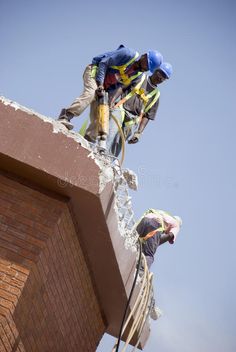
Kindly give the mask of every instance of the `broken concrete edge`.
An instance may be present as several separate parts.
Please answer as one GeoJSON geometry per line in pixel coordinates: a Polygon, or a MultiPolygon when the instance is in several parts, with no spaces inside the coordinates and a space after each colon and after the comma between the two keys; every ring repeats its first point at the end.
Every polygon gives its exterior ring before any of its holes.
{"type": "MultiPolygon", "coordinates": [[[[121,167],[118,161],[114,163],[114,166],[111,165],[111,159],[103,155],[94,152],[94,148],[91,148],[90,143],[82,137],[78,132],[68,131],[66,127],[59,122],[51,118],[41,114],[37,112],[32,109],[27,108],[16,102],[12,100],[8,99],[3,96],[0,96],[0,102],[6,106],[9,106],[15,110],[15,111],[20,110],[26,113],[42,120],[52,126],[52,133],[60,133],[64,135],[68,138],[72,138],[73,140],[84,148],[89,152],[88,158],[92,159],[99,169],[99,190],[97,196],[99,197],[104,190],[107,184],[111,182],[113,185],[113,191],[114,189],[114,181],[119,173],[119,182],[123,182],[123,183],[127,189],[128,194],[129,179],[131,184],[131,188],[137,188],[132,184],[137,184],[137,177],[132,171],[127,169],[122,172],[121,167]]],[[[119,208],[120,204],[117,200],[117,195],[115,201],[114,208],[117,219],[118,228],[121,235],[124,239],[124,246],[126,250],[131,249],[132,252],[136,252],[136,248],[137,236],[134,231],[127,231],[126,224],[125,220],[120,220],[119,213],[119,208]]],[[[66,178],[64,182],[70,184],[70,180],[66,178]]],[[[130,200],[128,205],[131,206],[130,200]]]]}
{"type": "Polygon", "coordinates": [[[38,113],[31,109],[25,107],[21,105],[20,104],[8,99],[3,96],[0,96],[0,102],[7,106],[9,105],[16,110],[21,110],[25,112],[30,115],[33,115],[41,119],[45,122],[50,123],[53,127],[53,133],[62,133],[66,135],[67,137],[72,138],[77,142],[81,144],[84,148],[89,148],[89,144],[81,135],[77,133],[72,131],[68,131],[66,127],[64,126],[59,122],[54,119],[38,113]]]}
{"type": "Polygon", "coordinates": [[[54,119],[38,113],[31,109],[25,107],[13,101],[8,99],[3,96],[0,96],[0,102],[7,106],[10,106],[16,110],[20,110],[25,112],[30,115],[32,115],[42,120],[47,123],[50,123],[53,129],[53,133],[61,133],[65,135],[69,138],[72,138],[84,148],[91,152],[88,157],[95,160],[94,161],[100,169],[99,176],[99,194],[102,192],[108,182],[112,181],[113,175],[112,169],[105,160],[103,162],[102,158],[97,159],[93,151],[90,147],[89,142],[85,139],[78,133],[73,131],[68,131],[66,127],[59,122],[54,119]]]}
{"type": "MultiPolygon", "coordinates": [[[[119,170],[120,176],[126,184],[128,190],[129,183],[127,180],[127,177],[130,181],[132,185],[136,183],[137,185],[137,177],[133,171],[126,169],[122,175],[121,167],[120,167],[119,162],[115,163],[115,167],[111,166],[111,160],[104,155],[100,155],[94,151],[91,147],[89,142],[82,137],[79,133],[72,131],[68,131],[66,127],[64,126],[58,121],[34,111],[34,110],[27,108],[12,100],[8,99],[3,96],[0,96],[0,100],[4,105],[12,107],[15,111],[20,110],[26,113],[42,120],[47,123],[51,124],[53,133],[63,133],[66,137],[71,138],[81,145],[84,148],[89,151],[88,158],[92,159],[99,169],[99,187],[98,196],[102,193],[108,183],[114,181],[117,167],[121,169],[119,170]]],[[[137,236],[135,237],[132,232],[127,233],[125,228],[126,224],[119,219],[118,211],[119,204],[115,202],[114,210],[117,215],[117,221],[119,229],[121,234],[125,239],[125,249],[131,249],[134,253],[135,249],[135,243],[137,239],[137,236]]],[[[65,178],[65,182],[70,183],[70,181],[65,178]]],[[[135,185],[134,188],[131,185],[131,188],[135,189],[135,185]]]]}

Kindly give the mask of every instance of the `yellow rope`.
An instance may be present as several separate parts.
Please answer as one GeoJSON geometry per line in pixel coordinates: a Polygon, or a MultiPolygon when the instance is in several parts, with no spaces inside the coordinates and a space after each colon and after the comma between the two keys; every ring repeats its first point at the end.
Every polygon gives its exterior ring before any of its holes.
{"type": "MultiPolygon", "coordinates": [[[[144,272],[142,281],[139,293],[136,299],[133,307],[127,319],[122,331],[122,335],[123,335],[132,317],[133,317],[133,321],[132,325],[129,330],[129,333],[126,339],[125,344],[121,352],[125,352],[128,345],[136,331],[138,336],[138,340],[134,348],[136,349],[138,345],[143,328],[145,324],[147,318],[148,304],[151,292],[153,275],[152,273],[149,273],[145,256],[142,254],[143,265],[144,267],[144,272]]],[[[116,349],[117,340],[112,350],[114,352],[116,349]]]]}

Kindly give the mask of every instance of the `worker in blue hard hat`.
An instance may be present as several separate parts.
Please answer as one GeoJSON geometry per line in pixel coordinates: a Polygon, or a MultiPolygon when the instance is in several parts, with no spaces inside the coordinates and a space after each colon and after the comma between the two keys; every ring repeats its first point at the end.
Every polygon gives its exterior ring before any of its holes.
{"type": "MultiPolygon", "coordinates": [[[[127,89],[123,89],[123,94],[119,100],[117,101],[116,93],[114,93],[111,104],[113,106],[113,110],[111,110],[111,114],[117,119],[122,127],[125,139],[128,140],[128,144],[135,144],[140,140],[141,136],[149,121],[155,119],[156,114],[159,104],[160,92],[158,88],[159,84],[160,84],[171,77],[173,69],[171,63],[164,62],[155,70],[151,76],[148,76],[144,74],[138,83],[127,89]]],[[[118,156],[121,150],[122,140],[117,128],[116,124],[111,117],[110,124],[110,131],[108,139],[108,147],[111,154],[118,156]]]]}
{"type": "Polygon", "coordinates": [[[108,91],[118,85],[126,87],[140,78],[144,72],[149,71],[153,72],[162,63],[163,59],[162,55],[157,51],[149,51],[141,56],[134,49],[127,48],[123,45],[120,45],[117,50],[104,53],[93,58],[92,63],[87,66],[83,74],[84,86],[84,92],[77,98],[73,102],[68,108],[62,110],[58,118],[59,121],[69,129],[73,129],[73,125],[71,124],[71,120],[74,116],[78,116],[85,110],[87,106],[91,104],[90,119],[90,126],[87,130],[87,139],[95,140],[95,135],[96,125],[96,112],[95,91],[99,96],[104,90],[108,91]]]}

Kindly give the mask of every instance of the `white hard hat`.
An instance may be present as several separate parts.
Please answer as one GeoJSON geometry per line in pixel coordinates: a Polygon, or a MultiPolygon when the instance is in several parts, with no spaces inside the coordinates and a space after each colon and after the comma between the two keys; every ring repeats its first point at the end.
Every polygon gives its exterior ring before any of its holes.
{"type": "Polygon", "coordinates": [[[181,217],[177,216],[174,216],[174,218],[179,222],[180,228],[182,225],[182,221],[181,217]]]}

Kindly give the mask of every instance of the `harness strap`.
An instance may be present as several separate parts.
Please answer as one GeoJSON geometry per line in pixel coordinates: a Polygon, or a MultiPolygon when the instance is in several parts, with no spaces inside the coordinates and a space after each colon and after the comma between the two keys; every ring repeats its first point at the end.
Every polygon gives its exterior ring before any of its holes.
{"type": "Polygon", "coordinates": [[[136,94],[137,94],[137,92],[141,87],[145,79],[145,75],[143,75],[140,81],[127,95],[116,104],[114,108],[118,107],[123,104],[136,94]]]}
{"type": "Polygon", "coordinates": [[[129,66],[138,58],[139,54],[140,53],[136,52],[135,56],[125,64],[118,66],[111,66],[111,68],[118,70],[120,74],[121,80],[123,84],[123,85],[128,86],[134,80],[142,74],[142,72],[138,72],[138,73],[134,75],[129,77],[125,72],[128,66],[129,66]]]}
{"type": "Polygon", "coordinates": [[[94,78],[96,77],[98,66],[96,65],[92,65],[91,72],[91,77],[94,78]]]}
{"type": "Polygon", "coordinates": [[[144,108],[144,111],[145,113],[149,111],[155,103],[156,103],[160,96],[160,92],[158,88],[154,89],[151,93],[149,93],[150,98],[149,96],[149,99],[153,97],[154,96],[153,100],[144,108]]]}
{"type": "MultiPolygon", "coordinates": [[[[165,230],[165,226],[164,221],[161,215],[161,214],[158,213],[158,211],[154,210],[151,212],[160,216],[161,217],[157,220],[161,222],[160,227],[155,230],[150,231],[145,237],[142,237],[142,240],[145,241],[150,238],[154,236],[157,232],[164,232],[165,230]]],[[[147,212],[145,212],[143,216],[141,218],[138,223],[140,223],[143,218],[149,213],[147,212]]]]}
{"type": "Polygon", "coordinates": [[[111,66],[111,68],[116,69],[120,71],[122,71],[123,69],[123,71],[138,58],[139,54],[140,53],[136,52],[134,57],[129,61],[125,64],[118,66],[111,66]]]}

